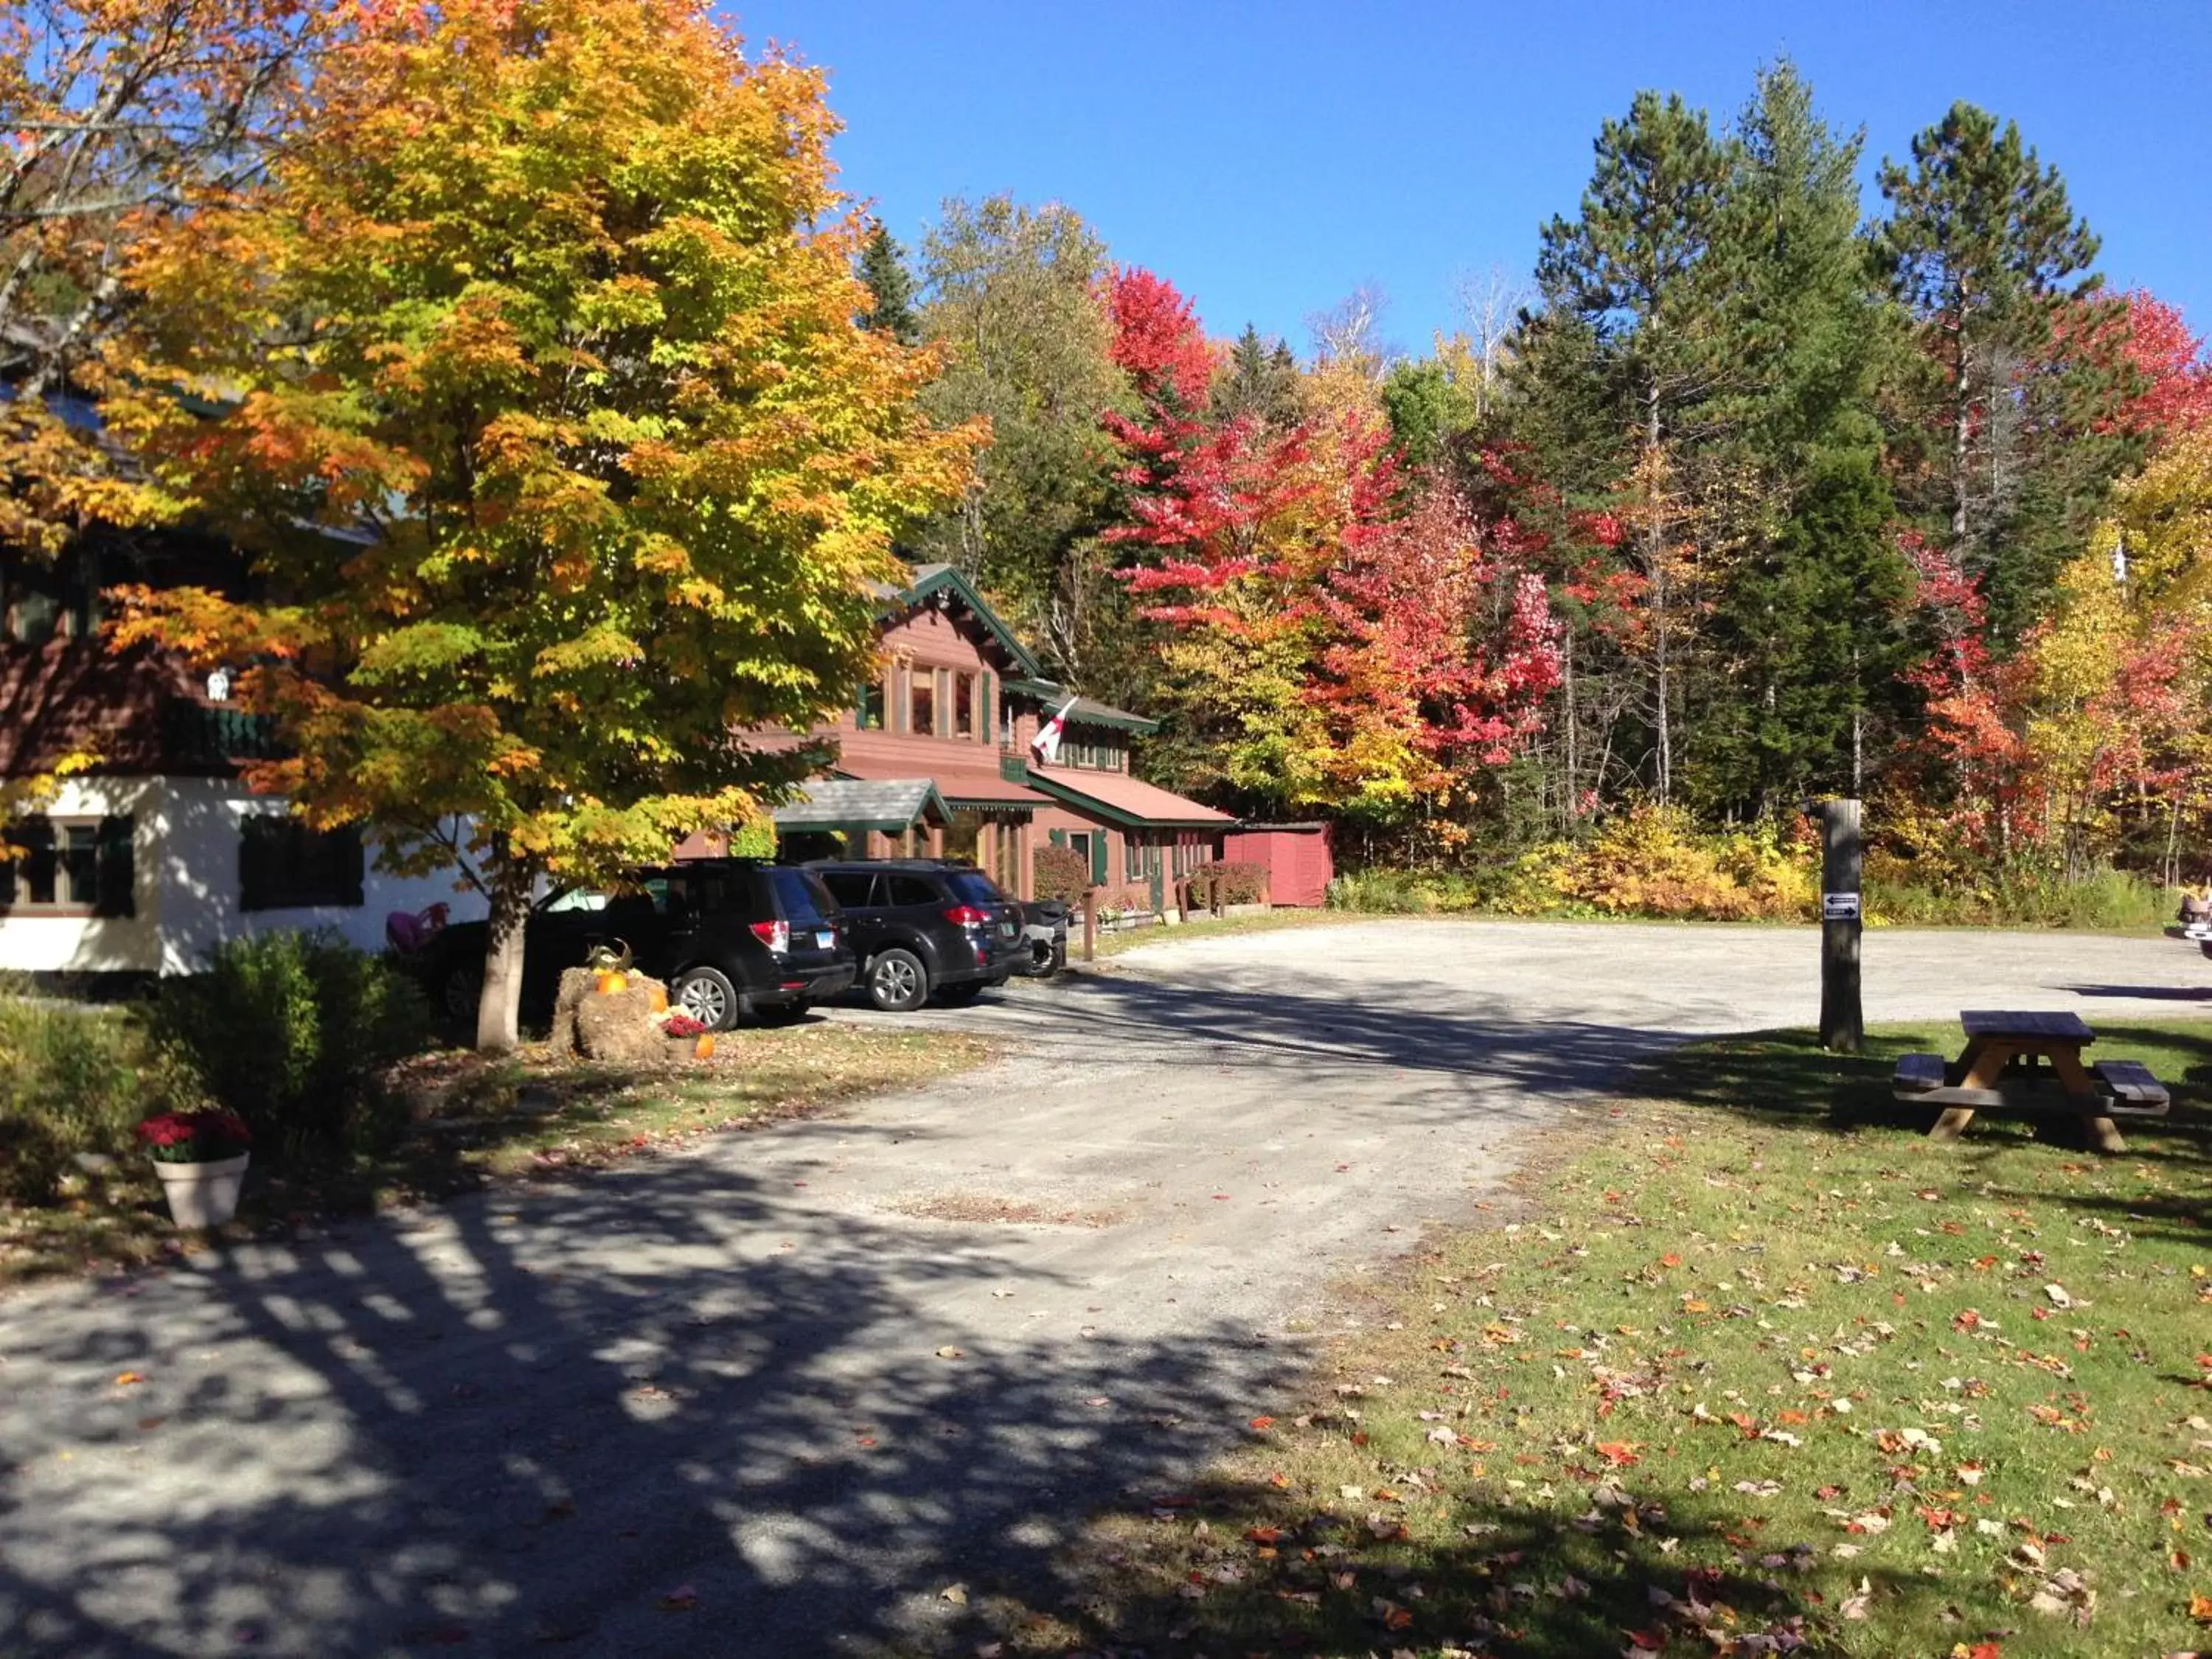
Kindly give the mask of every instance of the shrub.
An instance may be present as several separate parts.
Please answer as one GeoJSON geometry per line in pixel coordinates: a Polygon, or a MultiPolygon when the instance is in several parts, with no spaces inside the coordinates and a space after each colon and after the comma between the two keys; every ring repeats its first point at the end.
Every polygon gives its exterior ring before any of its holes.
{"type": "Polygon", "coordinates": [[[1217,890],[1218,898],[1223,904],[1245,904],[1260,902],[1268,896],[1270,877],[1267,866],[1255,862],[1223,860],[1206,863],[1195,869],[1189,878],[1194,894],[1202,902],[1217,890]]]}
{"type": "Polygon", "coordinates": [[[329,935],[274,931],[221,945],[211,954],[204,972],[165,981],[146,1012],[151,1035],[218,1102],[244,1117],[258,1149],[277,1158],[380,1150],[395,1139],[404,1122],[404,1109],[386,1081],[392,1066],[427,1043],[430,1017],[416,983],[398,969],[329,935]]]}
{"type": "Polygon", "coordinates": [[[0,1198],[25,1205],[52,1202],[79,1153],[126,1158],[132,1153],[134,1127],[146,1112],[162,1103],[167,1079],[161,1067],[149,1064],[143,1034],[128,1012],[28,1000],[0,994],[0,1198]]]}
{"type": "Polygon", "coordinates": [[[1032,856],[1036,896],[1039,900],[1056,898],[1078,906],[1090,884],[1091,866],[1085,855],[1073,848],[1056,845],[1036,847],[1032,856]]]}
{"type": "Polygon", "coordinates": [[[1539,848],[1516,862],[1521,902],[1541,904],[1547,889],[1559,902],[1543,908],[1582,907],[1596,915],[1721,921],[1807,919],[1816,915],[1818,861],[1804,821],[1766,822],[1740,830],[1701,834],[1685,809],[1644,803],[1607,820],[1586,839],[1539,848]]]}

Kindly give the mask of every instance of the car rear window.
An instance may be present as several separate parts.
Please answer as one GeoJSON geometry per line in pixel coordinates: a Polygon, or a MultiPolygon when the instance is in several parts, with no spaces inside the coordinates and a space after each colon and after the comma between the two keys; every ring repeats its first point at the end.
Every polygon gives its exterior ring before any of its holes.
{"type": "Polygon", "coordinates": [[[750,876],[743,872],[686,871],[672,877],[666,884],[670,914],[683,915],[737,915],[749,919],[757,915],[758,907],[750,876]]]}
{"type": "Polygon", "coordinates": [[[1009,902],[1003,891],[986,875],[976,870],[959,870],[950,873],[948,882],[952,892],[961,902],[979,906],[1004,904],[1009,902]]]}
{"type": "Polygon", "coordinates": [[[826,922],[836,909],[835,902],[813,872],[786,866],[774,868],[769,872],[785,919],[794,927],[805,927],[826,922]]]}

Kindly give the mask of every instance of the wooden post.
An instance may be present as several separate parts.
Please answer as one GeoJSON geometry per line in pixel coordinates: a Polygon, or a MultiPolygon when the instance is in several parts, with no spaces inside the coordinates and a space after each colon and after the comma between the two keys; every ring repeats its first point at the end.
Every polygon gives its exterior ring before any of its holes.
{"type": "Polygon", "coordinates": [[[1083,897],[1083,955],[1085,962],[1094,961],[1097,924],[1097,889],[1086,887],[1083,897]]]}
{"type": "Polygon", "coordinates": [[[1822,1046],[1833,1052],[1856,1053],[1863,1044],[1861,968],[1863,848],[1861,801],[1853,799],[1826,800],[1820,808],[1823,848],[1821,1000],[1820,1030],[1822,1046]]]}

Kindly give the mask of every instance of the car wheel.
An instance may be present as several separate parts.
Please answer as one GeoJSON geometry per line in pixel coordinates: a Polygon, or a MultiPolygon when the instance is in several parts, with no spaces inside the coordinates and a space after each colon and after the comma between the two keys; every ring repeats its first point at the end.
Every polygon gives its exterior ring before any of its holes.
{"type": "Polygon", "coordinates": [[[1058,948],[1052,942],[1035,941],[1030,945],[1030,972],[1034,976],[1050,977],[1062,964],[1058,948]]]}
{"type": "Polygon", "coordinates": [[[743,1000],[729,977],[713,967],[697,967],[688,971],[680,979],[676,988],[677,1006],[710,1030],[724,1030],[735,1024],[743,1000]]]}
{"type": "Polygon", "coordinates": [[[756,1010],[756,1016],[762,1024],[769,1026],[781,1026],[794,1024],[805,1019],[811,1011],[811,1002],[802,1000],[756,1010]]]}
{"type": "Polygon", "coordinates": [[[449,968],[440,980],[437,1003],[447,1017],[459,1024],[471,1024],[477,1018],[482,998],[482,976],[480,969],[464,964],[449,968]]]}
{"type": "Polygon", "coordinates": [[[906,1012],[921,1007],[929,994],[928,974],[921,960],[911,951],[894,947],[879,952],[870,963],[866,981],[867,994],[873,1006],[883,1012],[906,1012]]]}
{"type": "Polygon", "coordinates": [[[965,1006],[976,1000],[986,986],[984,981],[971,981],[942,988],[938,994],[939,1001],[945,1006],[965,1006]]]}

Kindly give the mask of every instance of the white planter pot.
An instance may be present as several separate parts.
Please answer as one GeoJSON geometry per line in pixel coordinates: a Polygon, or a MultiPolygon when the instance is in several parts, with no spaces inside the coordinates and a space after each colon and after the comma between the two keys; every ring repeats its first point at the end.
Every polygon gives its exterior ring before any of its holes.
{"type": "Polygon", "coordinates": [[[235,1213],[251,1153],[243,1153],[233,1158],[216,1161],[189,1163],[155,1162],[154,1170],[161,1182],[173,1220],[179,1227],[207,1229],[227,1224],[235,1213]]]}

